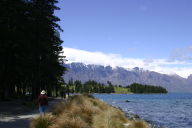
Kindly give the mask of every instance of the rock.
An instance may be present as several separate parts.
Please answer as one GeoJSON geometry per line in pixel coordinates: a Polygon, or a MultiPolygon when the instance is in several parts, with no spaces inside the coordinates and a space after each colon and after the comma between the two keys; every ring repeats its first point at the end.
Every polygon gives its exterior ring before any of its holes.
{"type": "Polygon", "coordinates": [[[130,123],[125,123],[124,126],[126,127],[130,126],[130,123]]]}
{"type": "Polygon", "coordinates": [[[125,100],[125,102],[131,102],[129,100],[125,100]]]}
{"type": "Polygon", "coordinates": [[[130,113],[125,113],[126,117],[132,120],[137,120],[141,119],[138,115],[130,113]]]}

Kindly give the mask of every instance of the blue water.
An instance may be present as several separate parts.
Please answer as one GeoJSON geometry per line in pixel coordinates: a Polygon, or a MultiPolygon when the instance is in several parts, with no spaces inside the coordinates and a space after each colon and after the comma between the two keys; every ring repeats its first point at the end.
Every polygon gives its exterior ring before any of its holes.
{"type": "Polygon", "coordinates": [[[126,112],[139,115],[142,119],[147,120],[167,128],[192,128],[192,92],[191,94],[187,93],[188,94],[174,93],[171,93],[167,94],[95,94],[94,96],[108,103],[121,108],[126,112]],[[124,101],[128,100],[131,102],[126,102],[124,101]]]}

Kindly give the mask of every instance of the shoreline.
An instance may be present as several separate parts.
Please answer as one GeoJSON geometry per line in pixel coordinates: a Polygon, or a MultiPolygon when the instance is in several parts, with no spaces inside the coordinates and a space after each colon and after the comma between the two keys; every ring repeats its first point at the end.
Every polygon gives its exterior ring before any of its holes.
{"type": "MultiPolygon", "coordinates": [[[[163,126],[152,121],[147,120],[143,119],[138,115],[133,113],[128,113],[130,112],[125,111],[120,107],[119,106],[115,106],[106,102],[102,100],[100,100],[112,106],[113,107],[118,109],[122,111],[128,119],[138,121],[144,121],[148,123],[150,128],[168,128],[164,126],[163,126]]],[[[127,102],[126,100],[125,102],[127,102]]]]}
{"type": "Polygon", "coordinates": [[[66,126],[76,128],[86,128],[84,127],[91,128],[143,128],[153,128],[155,127],[151,127],[149,123],[143,120],[139,119],[135,120],[131,120],[121,109],[113,106],[105,102],[98,99],[91,95],[77,95],[73,96],[70,96],[65,102],[61,103],[56,106],[55,107],[50,114],[42,117],[40,116],[33,119],[30,124],[30,128],[37,128],[40,124],[42,127],[42,124],[47,126],[44,128],[61,128],[61,127],[65,128],[66,126]],[[48,122],[48,127],[47,125],[48,122]]]}
{"type": "Polygon", "coordinates": [[[141,118],[139,115],[127,112],[122,110],[123,109],[117,106],[113,106],[112,104],[112,107],[114,107],[122,111],[128,119],[133,120],[137,120],[135,121],[139,120],[147,122],[150,126],[150,128],[167,128],[164,126],[162,126],[153,122],[153,121],[146,120],[141,118]]]}
{"type": "MultiPolygon", "coordinates": [[[[102,102],[104,102],[104,104],[106,104],[114,108],[119,110],[124,113],[125,116],[128,120],[133,121],[143,121],[147,123],[150,127],[151,128],[166,128],[161,126],[157,124],[156,124],[151,121],[143,120],[145,119],[140,118],[140,116],[135,114],[124,111],[119,107],[114,105],[111,105],[111,104],[97,98],[93,96],[96,100],[98,100],[102,102]]],[[[38,117],[38,111],[34,112],[37,113],[33,116],[31,117],[35,118],[38,117]]],[[[27,118],[28,122],[29,121],[29,117],[24,117],[22,118],[27,118]]],[[[20,118],[22,117],[18,116],[16,116],[20,118]]],[[[6,122],[8,123],[7,120],[6,122]]],[[[3,123],[2,121],[1,123],[3,123]]]]}

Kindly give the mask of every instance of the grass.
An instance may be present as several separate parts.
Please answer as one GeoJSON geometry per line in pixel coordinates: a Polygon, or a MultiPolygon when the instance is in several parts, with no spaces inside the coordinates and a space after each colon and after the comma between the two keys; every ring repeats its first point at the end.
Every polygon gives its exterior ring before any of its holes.
{"type": "Polygon", "coordinates": [[[48,114],[44,116],[40,116],[38,117],[33,119],[33,120],[30,124],[30,128],[47,128],[54,124],[54,123],[56,119],[55,117],[49,114],[48,114]]]}
{"type": "Polygon", "coordinates": [[[59,104],[54,108],[52,113],[45,116],[41,116],[36,118],[32,120],[30,127],[31,128],[147,128],[149,127],[146,122],[142,121],[135,121],[127,119],[122,111],[107,104],[106,103],[92,97],[87,96],[83,95],[77,95],[71,97],[66,101],[59,104]]]}
{"type": "Polygon", "coordinates": [[[120,87],[114,87],[115,89],[115,93],[120,94],[126,94],[131,93],[128,88],[120,87]]]}

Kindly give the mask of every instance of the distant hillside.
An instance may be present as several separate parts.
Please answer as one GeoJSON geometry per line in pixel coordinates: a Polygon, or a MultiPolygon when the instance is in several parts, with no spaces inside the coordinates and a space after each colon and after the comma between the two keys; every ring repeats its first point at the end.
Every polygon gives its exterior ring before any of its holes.
{"type": "Polygon", "coordinates": [[[119,85],[126,86],[131,84],[134,83],[146,84],[151,85],[161,86],[165,88],[170,92],[192,92],[192,75],[187,79],[181,77],[177,75],[171,75],[161,74],[156,72],[143,70],[137,67],[132,69],[133,70],[128,70],[124,68],[120,67],[113,68],[109,66],[103,67],[105,66],[97,65],[86,65],[82,63],[70,63],[72,64],[67,64],[64,66],[68,68],[68,73],[67,71],[64,75],[65,82],[71,79],[76,80],[80,80],[83,82],[90,80],[94,80],[98,82],[105,83],[107,83],[107,81],[111,81],[113,85],[119,85]]]}

